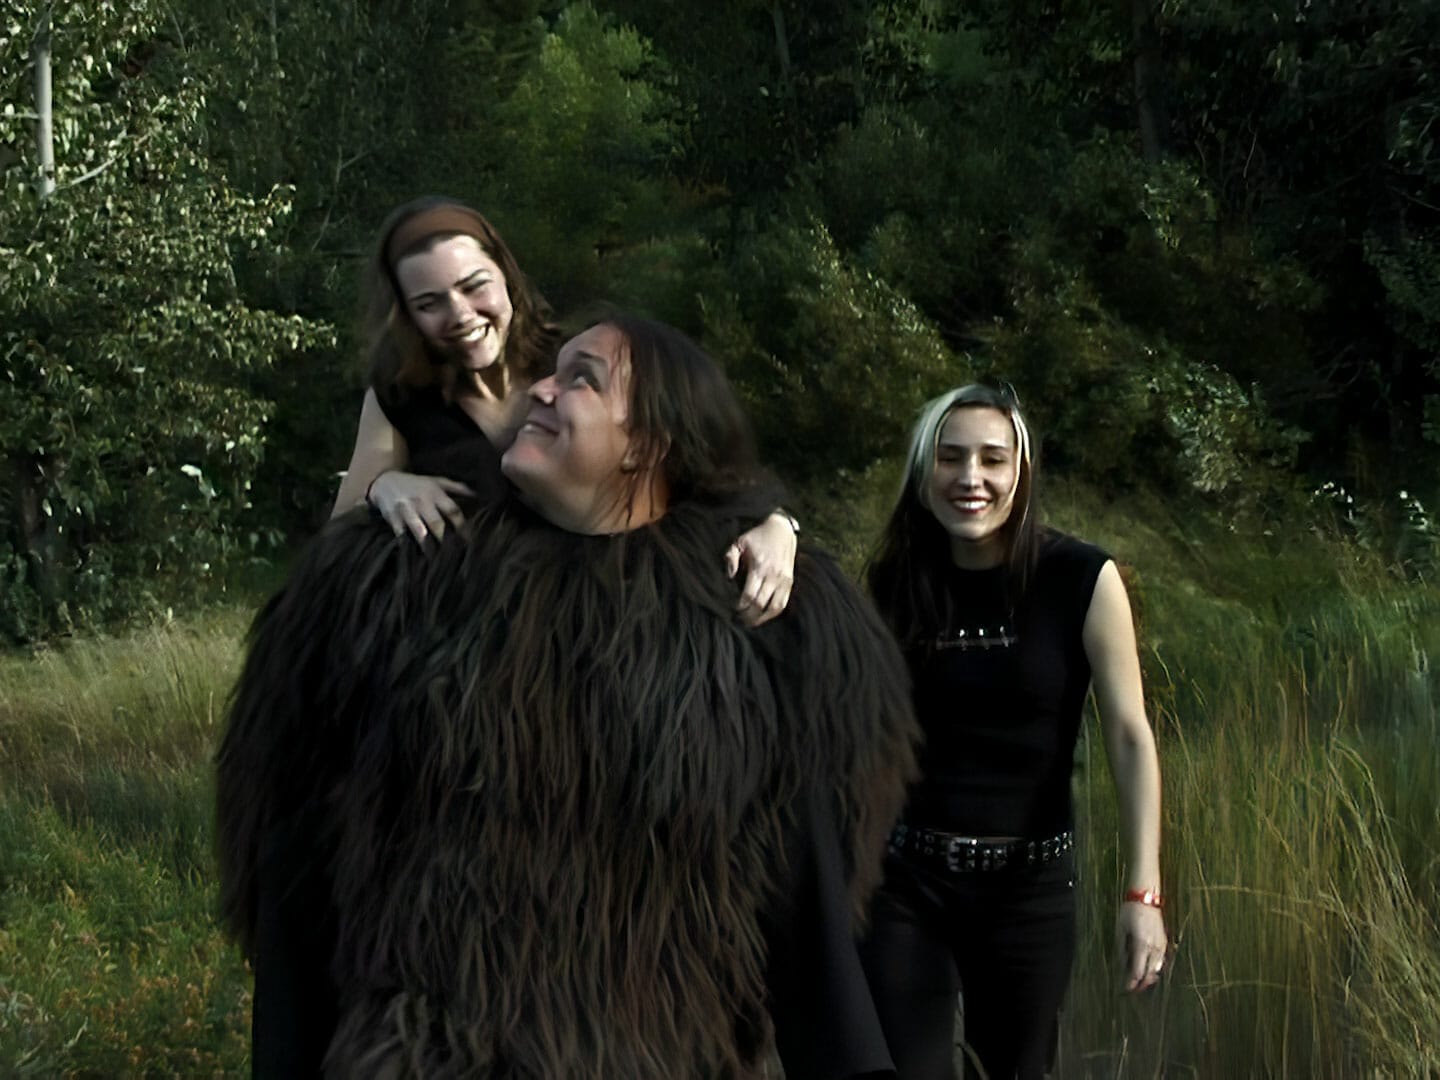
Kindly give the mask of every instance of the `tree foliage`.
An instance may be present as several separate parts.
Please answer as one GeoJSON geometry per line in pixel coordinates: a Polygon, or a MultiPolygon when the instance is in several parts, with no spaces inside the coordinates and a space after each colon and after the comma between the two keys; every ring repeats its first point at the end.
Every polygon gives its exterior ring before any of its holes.
{"type": "Polygon", "coordinates": [[[1061,0],[755,0],[687,5],[649,0],[342,0],[318,7],[261,0],[111,0],[55,7],[54,66],[59,192],[37,197],[31,45],[42,9],[38,0],[0,0],[0,334],[6,371],[0,520],[6,628],[19,636],[133,605],[155,573],[185,575],[275,533],[311,530],[325,511],[359,411],[361,350],[352,328],[359,268],[388,209],[420,193],[448,192],[486,211],[563,315],[603,298],[646,309],[697,334],[732,367],[775,463],[804,485],[870,465],[899,446],[919,399],[978,372],[1011,376],[1042,425],[1049,464],[1127,486],[1158,485],[1197,506],[1249,513],[1330,479],[1387,507],[1400,487],[1434,506],[1440,451],[1440,91],[1440,8],[1388,0],[1298,0],[1258,7],[1229,0],[1142,0],[1101,6],[1061,0]]]}
{"type": "MultiPolygon", "coordinates": [[[[167,37],[161,4],[57,6],[53,26],[57,190],[45,200],[37,192],[30,112],[7,106],[0,139],[15,155],[0,189],[0,357],[4,378],[0,382],[0,452],[7,498],[0,502],[0,626],[22,638],[131,608],[153,592],[156,580],[201,578],[230,554],[259,547],[272,528],[247,512],[270,406],[249,391],[246,372],[330,339],[325,326],[246,307],[238,298],[232,270],[237,250],[260,250],[288,206],[284,191],[254,197],[231,190],[193,141],[206,103],[206,86],[186,67],[184,50],[167,37]]],[[[7,13],[3,51],[4,101],[25,101],[26,55],[41,11],[34,7],[7,13]]]]}
{"type": "Polygon", "coordinates": [[[535,60],[491,113],[491,122],[474,142],[488,200],[502,216],[507,239],[523,256],[528,270],[560,310],[616,291],[617,266],[660,237],[677,232],[689,201],[670,180],[683,128],[667,72],[648,41],[632,27],[619,25],[586,3],[569,4],[543,39],[535,60]],[[506,148],[503,154],[486,153],[480,139],[506,148]]]}
{"type": "Polygon", "coordinates": [[[968,372],[947,349],[937,331],[903,293],[876,276],[846,262],[823,224],[811,222],[769,232],[751,242],[725,273],[729,285],[718,285],[703,297],[704,333],[728,368],[761,431],[768,456],[791,476],[809,480],[838,468],[859,469],[903,447],[913,415],[925,398],[967,378],[968,372]]]}
{"type": "Polygon", "coordinates": [[[1268,255],[1300,262],[1324,291],[1324,301],[1307,314],[1311,379],[1290,415],[1316,432],[1319,459],[1332,467],[1362,441],[1387,442],[1401,467],[1420,449],[1421,413],[1437,389],[1436,353],[1423,311],[1434,311],[1440,299],[1440,277],[1425,272],[1440,226],[1440,156],[1435,143],[1440,94],[1432,75],[1440,61],[1440,7],[1376,0],[1301,0],[1276,6],[1162,3],[1166,44],[1186,61],[1172,65],[1177,138],[1188,144],[1216,198],[1220,228],[1251,235],[1268,255]]]}

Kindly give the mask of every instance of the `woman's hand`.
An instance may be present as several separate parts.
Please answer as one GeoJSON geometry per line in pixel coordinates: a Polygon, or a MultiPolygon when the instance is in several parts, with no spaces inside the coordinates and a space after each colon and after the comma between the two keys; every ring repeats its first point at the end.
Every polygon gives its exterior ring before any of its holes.
{"type": "Polygon", "coordinates": [[[1124,978],[1126,991],[1131,992],[1147,990],[1158,982],[1167,959],[1168,938],[1160,909],[1137,901],[1121,902],[1117,919],[1117,938],[1125,974],[1124,978]]]}
{"type": "Polygon", "coordinates": [[[443,539],[447,523],[459,528],[465,516],[451,495],[474,495],[467,485],[449,478],[414,474],[397,470],[381,472],[371,483],[365,498],[399,536],[408,529],[419,544],[432,534],[438,540],[443,539]]]}
{"type": "Polygon", "coordinates": [[[743,562],[747,569],[744,585],[738,605],[742,620],[749,626],[758,626],[781,614],[787,606],[794,579],[794,569],[798,544],[797,532],[789,516],[777,511],[758,525],[740,536],[727,550],[725,556],[728,576],[734,578],[743,562]]]}

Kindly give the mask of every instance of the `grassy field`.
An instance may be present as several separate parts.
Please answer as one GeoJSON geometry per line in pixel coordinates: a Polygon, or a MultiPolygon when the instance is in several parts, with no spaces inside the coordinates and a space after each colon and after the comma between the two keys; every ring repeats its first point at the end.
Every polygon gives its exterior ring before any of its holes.
{"type": "MultiPolygon", "coordinates": [[[[1165,866],[1171,928],[1180,945],[1161,989],[1139,998],[1121,995],[1111,936],[1118,880],[1113,801],[1097,736],[1081,748],[1077,795],[1082,833],[1082,945],[1062,1040],[1060,1076],[1419,1076],[1440,1073],[1440,847],[1440,744],[1436,718],[1440,682],[1428,659],[1440,654],[1440,590],[1401,582],[1367,559],[1306,532],[1282,542],[1175,519],[1157,504],[1114,508],[1075,490],[1051,509],[1058,523],[1104,544],[1128,563],[1141,622],[1152,714],[1160,739],[1166,789],[1165,866]]],[[[249,998],[247,972],[213,925],[209,763],[249,612],[238,606],[115,637],[74,642],[33,655],[0,658],[0,1076],[232,1075],[245,1070],[249,998]]],[[[884,499],[884,484],[861,477],[852,492],[824,494],[805,509],[817,533],[853,560],[884,499]]]]}
{"type": "Polygon", "coordinates": [[[1113,799],[1093,724],[1082,749],[1077,796],[1083,838],[1082,949],[1062,1043],[1064,1076],[1432,1076],[1440,1072],[1440,877],[1437,873],[1440,773],[1440,681],[1428,658],[1440,654],[1440,590],[1400,581],[1359,554],[1306,533],[1245,544],[1223,530],[1172,520],[1161,507],[1127,507],[1123,520],[1094,506],[1070,505],[1057,515],[1131,562],[1146,655],[1147,695],[1160,743],[1165,790],[1165,866],[1171,934],[1180,944],[1162,988],[1142,998],[1123,999],[1116,989],[1112,916],[1119,883],[1113,799]]]}
{"type": "Polygon", "coordinates": [[[247,1059],[248,989],[244,966],[213,924],[210,760],[223,714],[223,702],[235,672],[245,615],[238,610],[106,639],[78,642],[31,657],[0,660],[0,1076],[234,1075],[247,1059]]]}

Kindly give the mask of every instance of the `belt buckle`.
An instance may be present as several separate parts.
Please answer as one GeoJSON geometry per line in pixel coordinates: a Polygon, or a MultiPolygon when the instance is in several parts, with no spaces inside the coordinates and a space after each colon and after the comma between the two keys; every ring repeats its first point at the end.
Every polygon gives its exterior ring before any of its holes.
{"type": "MultiPolygon", "coordinates": [[[[949,836],[946,850],[946,862],[947,870],[952,873],[959,873],[972,868],[962,865],[962,860],[966,844],[964,838],[957,836],[949,836]]],[[[973,850],[970,856],[973,863],[973,850]]]]}
{"type": "Polygon", "coordinates": [[[1011,845],[1007,843],[992,843],[986,845],[985,858],[985,869],[998,871],[1006,869],[1010,860],[1010,851],[1011,845]]]}
{"type": "Polygon", "coordinates": [[[957,836],[951,836],[949,840],[947,855],[947,867],[953,873],[968,873],[992,869],[992,854],[989,847],[976,838],[957,836]]]}

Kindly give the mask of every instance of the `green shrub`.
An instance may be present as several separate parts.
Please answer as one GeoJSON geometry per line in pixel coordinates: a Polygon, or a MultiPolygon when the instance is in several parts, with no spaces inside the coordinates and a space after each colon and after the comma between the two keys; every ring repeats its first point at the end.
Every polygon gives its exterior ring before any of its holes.
{"type": "MultiPolygon", "coordinates": [[[[232,267],[237,252],[263,249],[288,200],[282,189],[258,199],[238,195],[195,146],[202,141],[205,92],[181,49],[166,38],[164,5],[145,3],[55,8],[54,45],[57,189],[46,199],[29,183],[37,173],[29,120],[10,108],[0,120],[0,143],[27,149],[0,179],[0,416],[0,579],[0,633],[23,641],[153,606],[205,579],[223,560],[270,545],[274,530],[251,512],[251,486],[263,453],[271,405],[254,394],[249,374],[284,357],[326,344],[334,337],[326,325],[248,308],[239,301],[232,267]]],[[[24,57],[40,17],[37,8],[30,24],[0,39],[0,99],[27,99],[24,57]]]]}
{"type": "Polygon", "coordinates": [[[968,378],[969,364],[949,351],[932,325],[901,292],[843,257],[823,224],[783,226],[754,237],[724,272],[728,287],[702,293],[703,336],[717,357],[722,358],[754,421],[768,460],[797,481],[839,469],[864,469],[883,455],[903,447],[916,411],[926,398],[968,378]]]}

